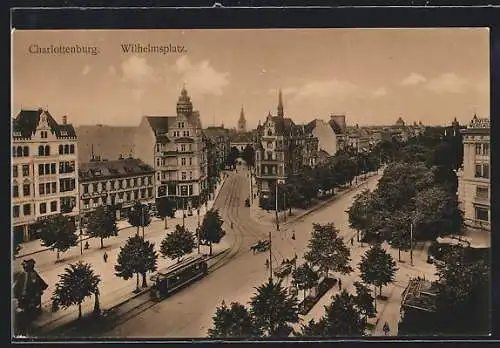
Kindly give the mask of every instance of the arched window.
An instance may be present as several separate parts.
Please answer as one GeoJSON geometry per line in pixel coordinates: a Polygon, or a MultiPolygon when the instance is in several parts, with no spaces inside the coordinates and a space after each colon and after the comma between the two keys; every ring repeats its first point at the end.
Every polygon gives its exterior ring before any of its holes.
{"type": "Polygon", "coordinates": [[[267,133],[268,136],[272,136],[272,131],[269,129],[267,133]]]}
{"type": "Polygon", "coordinates": [[[63,149],[64,151],[63,145],[59,145],[59,154],[63,154],[63,149]]]}
{"type": "Polygon", "coordinates": [[[69,152],[69,145],[67,144],[65,145],[64,146],[64,154],[68,154],[69,152]]]}
{"type": "Polygon", "coordinates": [[[44,154],[44,146],[40,145],[38,149],[38,154],[39,156],[43,156],[44,154]]]}
{"type": "Polygon", "coordinates": [[[24,146],[23,150],[23,154],[26,158],[27,157],[29,156],[29,148],[28,146],[24,146]]]}
{"type": "Polygon", "coordinates": [[[45,151],[45,156],[49,156],[50,154],[50,146],[48,145],[45,146],[45,150],[44,153],[45,151]]]}
{"type": "Polygon", "coordinates": [[[74,154],[74,146],[72,143],[70,146],[70,153],[73,154],[74,154]]]}

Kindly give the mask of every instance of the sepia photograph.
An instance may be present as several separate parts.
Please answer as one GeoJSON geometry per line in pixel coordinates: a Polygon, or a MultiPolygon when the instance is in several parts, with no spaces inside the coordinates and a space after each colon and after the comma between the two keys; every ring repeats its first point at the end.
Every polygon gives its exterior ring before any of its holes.
{"type": "Polygon", "coordinates": [[[490,33],[488,28],[306,28],[298,29],[13,30],[11,64],[11,260],[12,338],[101,341],[105,339],[316,340],[342,338],[439,336],[485,337],[491,334],[490,33]]]}

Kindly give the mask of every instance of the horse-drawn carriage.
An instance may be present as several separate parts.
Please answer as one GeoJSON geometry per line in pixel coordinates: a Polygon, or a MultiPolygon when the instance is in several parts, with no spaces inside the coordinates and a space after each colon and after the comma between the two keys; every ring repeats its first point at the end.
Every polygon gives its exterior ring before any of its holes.
{"type": "Polygon", "coordinates": [[[259,240],[258,242],[250,247],[250,250],[254,253],[259,252],[263,252],[269,250],[271,243],[269,240],[259,240]]]}

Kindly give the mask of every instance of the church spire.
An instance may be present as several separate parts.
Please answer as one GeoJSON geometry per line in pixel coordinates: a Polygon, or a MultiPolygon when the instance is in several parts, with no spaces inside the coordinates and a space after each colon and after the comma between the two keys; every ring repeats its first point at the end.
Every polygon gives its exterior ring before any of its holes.
{"type": "Polygon", "coordinates": [[[238,122],[238,131],[241,132],[246,132],[246,118],[245,120],[243,105],[242,105],[240,113],[240,116],[238,122]]]}
{"type": "Polygon", "coordinates": [[[283,106],[282,93],[281,89],[279,89],[278,101],[277,116],[283,118],[284,116],[283,106]]]}

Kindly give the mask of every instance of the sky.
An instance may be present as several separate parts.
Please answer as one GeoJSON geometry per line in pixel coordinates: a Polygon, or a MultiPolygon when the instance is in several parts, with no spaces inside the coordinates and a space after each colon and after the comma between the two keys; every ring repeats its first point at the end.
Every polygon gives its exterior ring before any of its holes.
{"type": "Polygon", "coordinates": [[[44,107],[59,121],[64,114],[73,125],[101,124],[127,126],[137,126],[144,115],[175,116],[177,99],[184,84],[192,100],[194,109],[199,110],[203,126],[222,125],[235,128],[243,105],[248,127],[253,128],[270,113],[276,114],[279,88],[283,93],[285,116],[290,117],[297,123],[305,123],[315,119],[328,120],[331,114],[345,114],[347,123],[363,125],[392,124],[401,116],[407,123],[422,121],[426,125],[448,125],[456,117],[461,124],[468,122],[476,112],[479,117],[489,117],[490,103],[489,31],[485,28],[441,28],[437,29],[313,29],[185,30],[114,30],[14,31],[12,47],[12,118],[22,109],[44,107]],[[95,46],[98,54],[41,54],[38,49],[51,46],[95,46]],[[135,53],[123,51],[127,44],[153,45],[177,48],[165,53],[135,53]]]}

